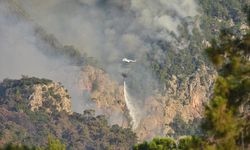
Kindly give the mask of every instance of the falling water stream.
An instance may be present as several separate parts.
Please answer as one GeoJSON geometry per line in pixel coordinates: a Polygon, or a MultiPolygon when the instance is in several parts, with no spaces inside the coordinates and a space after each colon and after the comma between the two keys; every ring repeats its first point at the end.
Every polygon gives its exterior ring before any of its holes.
{"type": "Polygon", "coordinates": [[[137,111],[133,103],[132,102],[133,98],[129,95],[127,88],[126,82],[124,80],[124,96],[126,104],[127,107],[129,111],[129,115],[131,116],[132,120],[132,129],[136,129],[138,125],[138,121],[137,116],[138,118],[137,114],[138,115],[137,111]]]}

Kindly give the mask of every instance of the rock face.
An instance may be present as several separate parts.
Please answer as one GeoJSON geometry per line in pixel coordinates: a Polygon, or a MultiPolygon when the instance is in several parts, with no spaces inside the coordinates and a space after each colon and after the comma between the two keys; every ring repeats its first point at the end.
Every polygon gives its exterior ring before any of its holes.
{"type": "MultiPolygon", "coordinates": [[[[143,104],[138,108],[142,115],[138,127],[134,130],[137,134],[140,140],[145,140],[150,139],[155,136],[163,135],[175,135],[175,132],[171,124],[174,123],[174,119],[178,114],[184,122],[188,124],[194,120],[194,119],[201,118],[204,109],[204,105],[207,101],[211,93],[212,88],[215,75],[214,71],[202,65],[196,72],[180,83],[179,82],[178,76],[173,75],[168,84],[170,86],[165,90],[165,95],[156,93],[153,95],[145,99],[143,104]]],[[[111,80],[107,74],[102,70],[87,66],[82,71],[81,79],[80,81],[81,89],[90,93],[91,100],[95,102],[98,109],[110,118],[112,123],[116,123],[124,127],[131,125],[131,116],[129,116],[128,109],[124,100],[123,85],[111,80]]]]}
{"type": "Polygon", "coordinates": [[[194,119],[201,118],[203,113],[204,107],[210,96],[213,83],[215,76],[215,72],[209,70],[204,66],[183,83],[178,85],[176,77],[177,76],[173,76],[172,81],[169,81],[170,87],[167,91],[167,93],[165,96],[159,95],[153,96],[147,99],[144,106],[143,110],[147,111],[145,117],[141,121],[140,125],[136,131],[140,139],[149,139],[155,136],[160,135],[173,135],[176,131],[169,125],[174,122],[175,115],[180,115],[181,119],[188,124],[194,120],[194,119]]]}
{"type": "Polygon", "coordinates": [[[91,66],[87,66],[83,68],[83,69],[80,76],[79,85],[80,89],[84,92],[86,92],[90,93],[90,98],[94,103],[95,101],[97,112],[98,112],[107,116],[108,116],[109,120],[111,124],[118,124],[124,127],[128,127],[129,125],[129,117],[127,108],[124,100],[123,85],[120,85],[116,82],[110,79],[108,75],[102,70],[91,66]]]}
{"type": "Polygon", "coordinates": [[[35,85],[31,88],[34,92],[30,95],[29,100],[30,101],[29,104],[31,110],[34,111],[39,110],[39,108],[41,108],[45,107],[47,112],[51,113],[54,110],[51,110],[50,106],[53,106],[58,112],[64,111],[70,114],[72,113],[71,108],[71,103],[69,94],[65,90],[60,84],[56,83],[52,83],[45,85],[38,84],[40,85],[35,85]]]}
{"type": "Polygon", "coordinates": [[[64,111],[69,114],[72,114],[71,107],[71,102],[70,97],[67,91],[68,90],[65,90],[63,86],[58,83],[55,83],[50,80],[45,79],[31,78],[25,77],[21,80],[9,80],[7,79],[3,81],[1,88],[2,88],[2,92],[4,91],[6,92],[1,94],[5,96],[11,98],[9,102],[7,99],[1,98],[1,104],[8,103],[6,104],[11,103],[12,105],[25,104],[25,107],[28,107],[32,112],[44,109],[46,110],[46,112],[51,113],[57,111],[59,112],[64,111]]]}

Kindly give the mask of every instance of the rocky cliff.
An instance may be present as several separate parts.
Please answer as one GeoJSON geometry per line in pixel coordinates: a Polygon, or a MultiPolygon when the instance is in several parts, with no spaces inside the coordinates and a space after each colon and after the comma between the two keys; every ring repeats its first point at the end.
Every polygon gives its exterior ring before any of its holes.
{"type": "MultiPolygon", "coordinates": [[[[173,75],[171,80],[167,82],[170,86],[166,90],[165,95],[159,93],[146,98],[143,103],[139,107],[140,115],[139,126],[134,130],[141,140],[149,139],[155,136],[164,135],[176,135],[174,125],[176,116],[179,116],[187,126],[195,119],[196,120],[202,117],[204,106],[209,98],[212,88],[214,79],[216,73],[204,65],[203,66],[181,83],[179,83],[178,77],[173,75]]],[[[98,110],[99,110],[110,118],[111,122],[116,123],[124,127],[131,126],[131,117],[128,112],[129,111],[124,100],[123,84],[112,80],[109,77],[103,70],[94,68],[89,65],[82,70],[80,84],[81,89],[90,93],[91,100],[96,104],[98,110]]],[[[193,134],[195,134],[194,130],[193,134]]]]}
{"type": "Polygon", "coordinates": [[[0,104],[7,104],[8,107],[14,107],[18,105],[22,105],[26,108],[29,109],[34,112],[43,109],[48,113],[51,113],[57,111],[59,112],[64,111],[69,114],[72,114],[71,107],[71,102],[69,94],[67,92],[61,84],[52,82],[51,80],[34,78],[23,77],[22,80],[11,80],[5,79],[1,85],[0,89],[1,89],[1,98],[0,104]]]}
{"type": "Polygon", "coordinates": [[[193,129],[197,131],[190,133],[187,130],[180,134],[180,131],[173,125],[177,123],[176,117],[178,116],[183,122],[187,126],[193,122],[194,120],[201,119],[205,105],[209,99],[213,85],[213,83],[215,76],[215,72],[203,66],[195,73],[186,79],[183,83],[178,83],[177,76],[172,76],[172,80],[168,81],[170,86],[167,90],[166,95],[161,95],[159,94],[146,99],[143,109],[145,115],[141,121],[140,125],[136,131],[136,132],[141,139],[149,139],[152,137],[159,135],[173,135],[175,136],[189,134],[198,134],[199,128],[193,129]]]}
{"type": "Polygon", "coordinates": [[[79,88],[84,92],[88,92],[90,95],[90,100],[94,102],[96,106],[96,109],[99,113],[104,114],[108,117],[111,124],[118,124],[124,127],[130,127],[129,122],[130,118],[127,107],[124,100],[123,85],[111,79],[110,79],[109,75],[103,70],[89,65],[84,67],[83,68],[80,74],[79,84],[79,88]]]}
{"type": "Polygon", "coordinates": [[[38,108],[41,108],[45,107],[47,112],[50,113],[52,112],[51,108],[48,108],[51,106],[59,112],[64,111],[70,114],[72,114],[70,97],[63,87],[60,84],[56,83],[49,83],[51,84],[44,85],[38,84],[40,85],[34,85],[32,88],[33,92],[30,96],[28,100],[30,101],[29,104],[31,111],[35,111],[40,109],[38,108]]]}

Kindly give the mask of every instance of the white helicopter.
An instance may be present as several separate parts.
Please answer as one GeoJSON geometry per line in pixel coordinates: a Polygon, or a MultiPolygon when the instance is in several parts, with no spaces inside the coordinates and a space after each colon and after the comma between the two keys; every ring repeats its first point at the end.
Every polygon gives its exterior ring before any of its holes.
{"type": "Polygon", "coordinates": [[[135,63],[137,61],[135,60],[130,59],[126,58],[123,58],[122,61],[128,63],[135,63]]]}
{"type": "MultiPolygon", "coordinates": [[[[123,65],[124,68],[128,68],[130,62],[131,63],[136,63],[136,60],[125,58],[123,58],[122,61],[124,62],[123,65]]],[[[125,80],[126,77],[127,79],[127,73],[123,73],[125,72],[121,73],[121,74],[125,80]]]]}

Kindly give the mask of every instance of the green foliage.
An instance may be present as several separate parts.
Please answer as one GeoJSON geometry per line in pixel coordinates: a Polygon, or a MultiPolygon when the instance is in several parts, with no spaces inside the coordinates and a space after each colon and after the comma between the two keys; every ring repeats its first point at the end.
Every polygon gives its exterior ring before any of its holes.
{"type": "Polygon", "coordinates": [[[59,140],[54,138],[50,135],[48,137],[48,143],[46,147],[41,147],[43,148],[37,147],[30,147],[26,145],[18,144],[8,144],[1,148],[0,149],[1,150],[66,150],[66,148],[65,144],[62,144],[59,140]]]}
{"type": "Polygon", "coordinates": [[[205,0],[199,0],[200,5],[203,6],[203,9],[206,14],[210,16],[222,18],[226,19],[231,18],[235,19],[239,19],[240,16],[236,16],[241,10],[242,4],[247,2],[245,1],[247,0],[236,0],[238,1],[232,0],[223,0],[219,1],[205,0]]]}
{"type": "Polygon", "coordinates": [[[175,140],[171,138],[155,138],[151,141],[150,142],[146,142],[146,141],[140,144],[134,145],[133,150],[199,150],[203,148],[204,144],[204,142],[199,137],[189,136],[185,136],[187,137],[183,137],[178,140],[175,140]]]}
{"type": "Polygon", "coordinates": [[[97,80],[94,80],[93,84],[92,82],[92,87],[91,91],[93,92],[98,90],[99,86],[98,84],[99,84],[97,80]]]}
{"type": "Polygon", "coordinates": [[[42,79],[34,77],[22,76],[22,79],[18,81],[20,82],[18,84],[21,86],[26,85],[27,86],[37,84],[43,84],[48,85],[46,84],[52,83],[52,80],[44,79],[42,79]]]}
{"type": "Polygon", "coordinates": [[[1,148],[0,149],[1,150],[41,150],[41,149],[33,147],[34,148],[31,148],[25,145],[19,145],[11,144],[7,144],[7,145],[1,148]]]}
{"type": "Polygon", "coordinates": [[[4,79],[0,86],[1,96],[5,96],[3,95],[6,94],[4,90],[7,90],[9,88],[15,88],[15,94],[18,96],[22,96],[20,95],[22,91],[20,90],[25,90],[26,87],[32,86],[38,84],[43,84],[48,85],[46,84],[52,83],[52,80],[44,79],[42,77],[42,79],[34,77],[21,76],[23,77],[19,80],[4,79]]]}
{"type": "Polygon", "coordinates": [[[33,77],[21,76],[23,77],[19,80],[4,79],[2,83],[0,85],[0,104],[5,104],[10,108],[11,108],[16,111],[25,111],[29,110],[29,106],[27,105],[29,97],[33,92],[34,91],[33,87],[38,84],[45,85],[52,83],[52,80],[36,78],[37,77],[33,77]]]}
{"type": "Polygon", "coordinates": [[[175,140],[174,140],[171,138],[154,138],[152,141],[148,142],[146,142],[146,141],[141,144],[134,145],[133,149],[136,150],[165,150],[176,149],[176,144],[175,140]]]}
{"type": "Polygon", "coordinates": [[[176,132],[172,135],[170,136],[177,137],[184,135],[191,135],[189,136],[196,135],[200,135],[202,134],[200,128],[200,124],[201,120],[199,119],[195,119],[192,121],[190,121],[187,123],[184,121],[183,120],[179,113],[178,112],[173,120],[173,122],[169,124],[171,128],[176,132]]]}
{"type": "Polygon", "coordinates": [[[25,111],[27,115],[28,115],[31,120],[37,123],[48,123],[50,119],[48,114],[46,112],[42,111],[34,111],[34,112],[30,110],[27,110],[25,111]]]}
{"type": "Polygon", "coordinates": [[[66,150],[66,148],[65,144],[63,144],[57,139],[51,137],[53,136],[49,135],[48,140],[48,145],[46,149],[47,150],[66,150]]]}
{"type": "MultiPolygon", "coordinates": [[[[206,108],[205,115],[205,121],[203,127],[207,134],[209,148],[216,149],[221,149],[230,150],[239,149],[244,147],[246,148],[248,144],[250,144],[249,136],[250,132],[245,132],[250,128],[249,123],[248,116],[249,118],[250,98],[249,94],[250,92],[250,62],[249,58],[250,54],[250,32],[249,32],[241,37],[235,37],[230,30],[222,30],[220,37],[220,41],[213,40],[211,47],[207,49],[207,53],[210,59],[213,63],[218,71],[219,75],[216,81],[214,89],[214,94],[209,104],[206,108]]],[[[248,14],[250,17],[250,8],[248,14]]]]}
{"type": "Polygon", "coordinates": [[[203,144],[204,144],[202,140],[202,139],[199,138],[194,136],[186,136],[188,137],[180,138],[178,144],[178,149],[181,150],[199,150],[203,148],[203,144]]]}
{"type": "MultiPolygon", "coordinates": [[[[123,128],[116,125],[110,126],[105,116],[102,115],[96,116],[94,110],[86,110],[81,114],[76,113],[70,114],[63,111],[58,111],[53,109],[52,101],[47,100],[42,103],[44,107],[40,107],[32,112],[29,103],[29,98],[33,91],[33,84],[46,84],[50,80],[24,77],[19,80],[11,80],[7,79],[0,83],[0,117],[2,121],[0,125],[0,142],[4,144],[10,142],[15,144],[17,143],[21,143],[25,145],[39,145],[44,147],[47,145],[46,138],[49,134],[53,135],[57,140],[50,139],[48,143],[51,148],[63,149],[66,146],[62,146],[59,142],[67,143],[67,149],[109,149],[128,148],[128,145],[133,145],[137,140],[135,133],[134,134],[130,128],[123,128]],[[52,108],[53,111],[49,112],[47,108],[52,108]]],[[[59,101],[61,100],[60,96],[56,94],[52,88],[48,90],[44,89],[42,95],[45,97],[52,96],[59,101]]]]}
{"type": "MultiPolygon", "coordinates": [[[[247,14],[250,14],[250,5],[246,5],[244,8],[244,12],[247,14]]],[[[249,26],[250,24],[250,15],[247,15],[247,19],[249,26]]]]}
{"type": "Polygon", "coordinates": [[[210,40],[214,38],[218,38],[221,29],[226,28],[232,27],[232,31],[238,35],[239,35],[243,32],[240,30],[240,26],[245,20],[245,16],[243,12],[242,13],[242,8],[247,4],[250,2],[247,0],[222,0],[218,1],[210,0],[200,0],[198,1],[202,9],[203,15],[201,18],[201,28],[202,28],[205,35],[206,35],[206,39],[210,40]],[[233,25],[232,23],[233,20],[233,25]]]}

